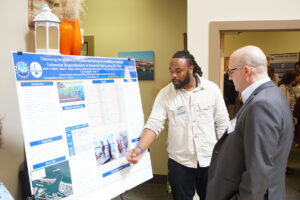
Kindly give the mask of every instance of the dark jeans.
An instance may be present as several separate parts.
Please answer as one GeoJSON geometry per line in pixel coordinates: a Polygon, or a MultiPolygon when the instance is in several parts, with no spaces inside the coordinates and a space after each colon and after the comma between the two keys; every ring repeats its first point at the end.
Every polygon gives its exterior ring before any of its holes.
{"type": "Polygon", "coordinates": [[[174,200],[192,200],[195,194],[195,190],[196,190],[198,195],[200,198],[200,200],[205,200],[207,183],[208,177],[208,167],[199,167],[199,163],[197,167],[198,168],[190,168],[182,165],[171,159],[168,159],[168,163],[169,173],[168,177],[172,191],[172,195],[174,200]]]}

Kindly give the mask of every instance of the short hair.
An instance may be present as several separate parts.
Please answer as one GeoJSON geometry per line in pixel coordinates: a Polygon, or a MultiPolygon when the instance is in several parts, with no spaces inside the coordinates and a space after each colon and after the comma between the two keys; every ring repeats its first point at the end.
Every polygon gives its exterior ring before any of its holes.
{"type": "Polygon", "coordinates": [[[171,57],[174,58],[184,58],[188,60],[189,60],[189,64],[190,66],[193,65],[194,67],[193,74],[198,73],[200,77],[201,77],[203,73],[200,66],[199,66],[195,60],[193,55],[187,50],[180,50],[182,51],[178,51],[171,57]]]}
{"type": "Polygon", "coordinates": [[[297,74],[295,71],[291,70],[287,71],[286,71],[283,76],[280,82],[279,81],[279,85],[284,84],[288,85],[289,84],[296,80],[297,74]]]}

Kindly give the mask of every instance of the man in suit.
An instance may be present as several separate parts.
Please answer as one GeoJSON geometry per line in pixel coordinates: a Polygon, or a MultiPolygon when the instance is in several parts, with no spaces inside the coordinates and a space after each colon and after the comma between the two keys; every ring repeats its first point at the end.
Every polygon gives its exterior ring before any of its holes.
{"type": "Polygon", "coordinates": [[[230,79],[233,80],[236,90],[241,93],[244,104],[231,122],[226,132],[217,143],[214,148],[208,178],[208,183],[206,200],[262,200],[266,199],[271,200],[285,200],[285,171],[289,153],[291,148],[293,137],[293,122],[291,112],[288,103],[282,93],[273,83],[268,76],[267,71],[267,62],[266,57],[260,48],[253,46],[246,46],[235,51],[230,57],[228,74],[230,79]]]}

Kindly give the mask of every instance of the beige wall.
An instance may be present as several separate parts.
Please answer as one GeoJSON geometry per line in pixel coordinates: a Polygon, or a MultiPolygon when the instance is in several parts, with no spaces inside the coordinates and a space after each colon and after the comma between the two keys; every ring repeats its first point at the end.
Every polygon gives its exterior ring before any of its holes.
{"type": "Polygon", "coordinates": [[[7,1],[2,1],[0,8],[0,25],[1,29],[0,34],[0,39],[1,43],[0,50],[0,58],[1,62],[0,71],[1,76],[0,81],[0,92],[1,96],[0,101],[0,116],[3,120],[3,124],[4,128],[3,132],[4,146],[0,151],[0,182],[4,183],[15,198],[18,199],[19,192],[18,179],[18,172],[20,165],[24,160],[23,139],[18,108],[15,80],[11,55],[11,51],[28,51],[34,49],[34,44],[32,40],[32,34],[28,33],[27,19],[28,1],[12,0],[7,1]]]}
{"type": "MultiPolygon", "coordinates": [[[[175,51],[183,49],[183,34],[187,29],[187,25],[186,21],[187,17],[186,8],[187,5],[186,0],[121,0],[114,1],[98,0],[88,0],[87,3],[88,10],[87,15],[82,17],[81,20],[85,35],[94,35],[95,39],[95,56],[106,57],[117,57],[119,51],[137,51],[154,50],[154,60],[155,68],[154,81],[140,81],[140,86],[143,108],[146,121],[152,109],[152,105],[159,90],[170,82],[168,67],[171,56],[175,51]]],[[[151,145],[151,157],[154,174],[167,174],[167,159],[166,144],[167,132],[163,131],[159,138],[151,145]]]]}
{"type": "Polygon", "coordinates": [[[255,45],[260,47],[268,57],[270,54],[289,53],[300,52],[300,31],[282,31],[280,32],[243,32],[238,34],[236,33],[225,33],[224,48],[224,53],[225,57],[229,57],[233,51],[241,47],[248,45],[255,45]]]}
{"type": "Polygon", "coordinates": [[[209,23],[212,21],[236,21],[259,20],[281,20],[300,19],[300,14],[298,10],[300,6],[300,0],[291,0],[287,2],[283,2],[282,0],[263,0],[265,1],[257,0],[248,1],[232,0],[222,1],[214,0],[206,1],[192,0],[188,0],[188,48],[194,54],[200,65],[203,69],[205,77],[208,77],[208,67],[209,23]]]}

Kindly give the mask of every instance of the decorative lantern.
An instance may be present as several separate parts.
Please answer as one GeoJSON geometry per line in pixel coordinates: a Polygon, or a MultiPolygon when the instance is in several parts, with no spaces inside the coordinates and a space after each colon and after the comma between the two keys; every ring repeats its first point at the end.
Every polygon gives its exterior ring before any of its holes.
{"type": "Polygon", "coordinates": [[[35,45],[36,53],[53,54],[59,54],[59,50],[60,48],[59,46],[60,42],[59,40],[60,36],[59,27],[60,21],[58,17],[52,13],[50,8],[49,8],[47,4],[43,7],[43,8],[41,13],[36,16],[33,21],[35,22],[35,45]]]}

